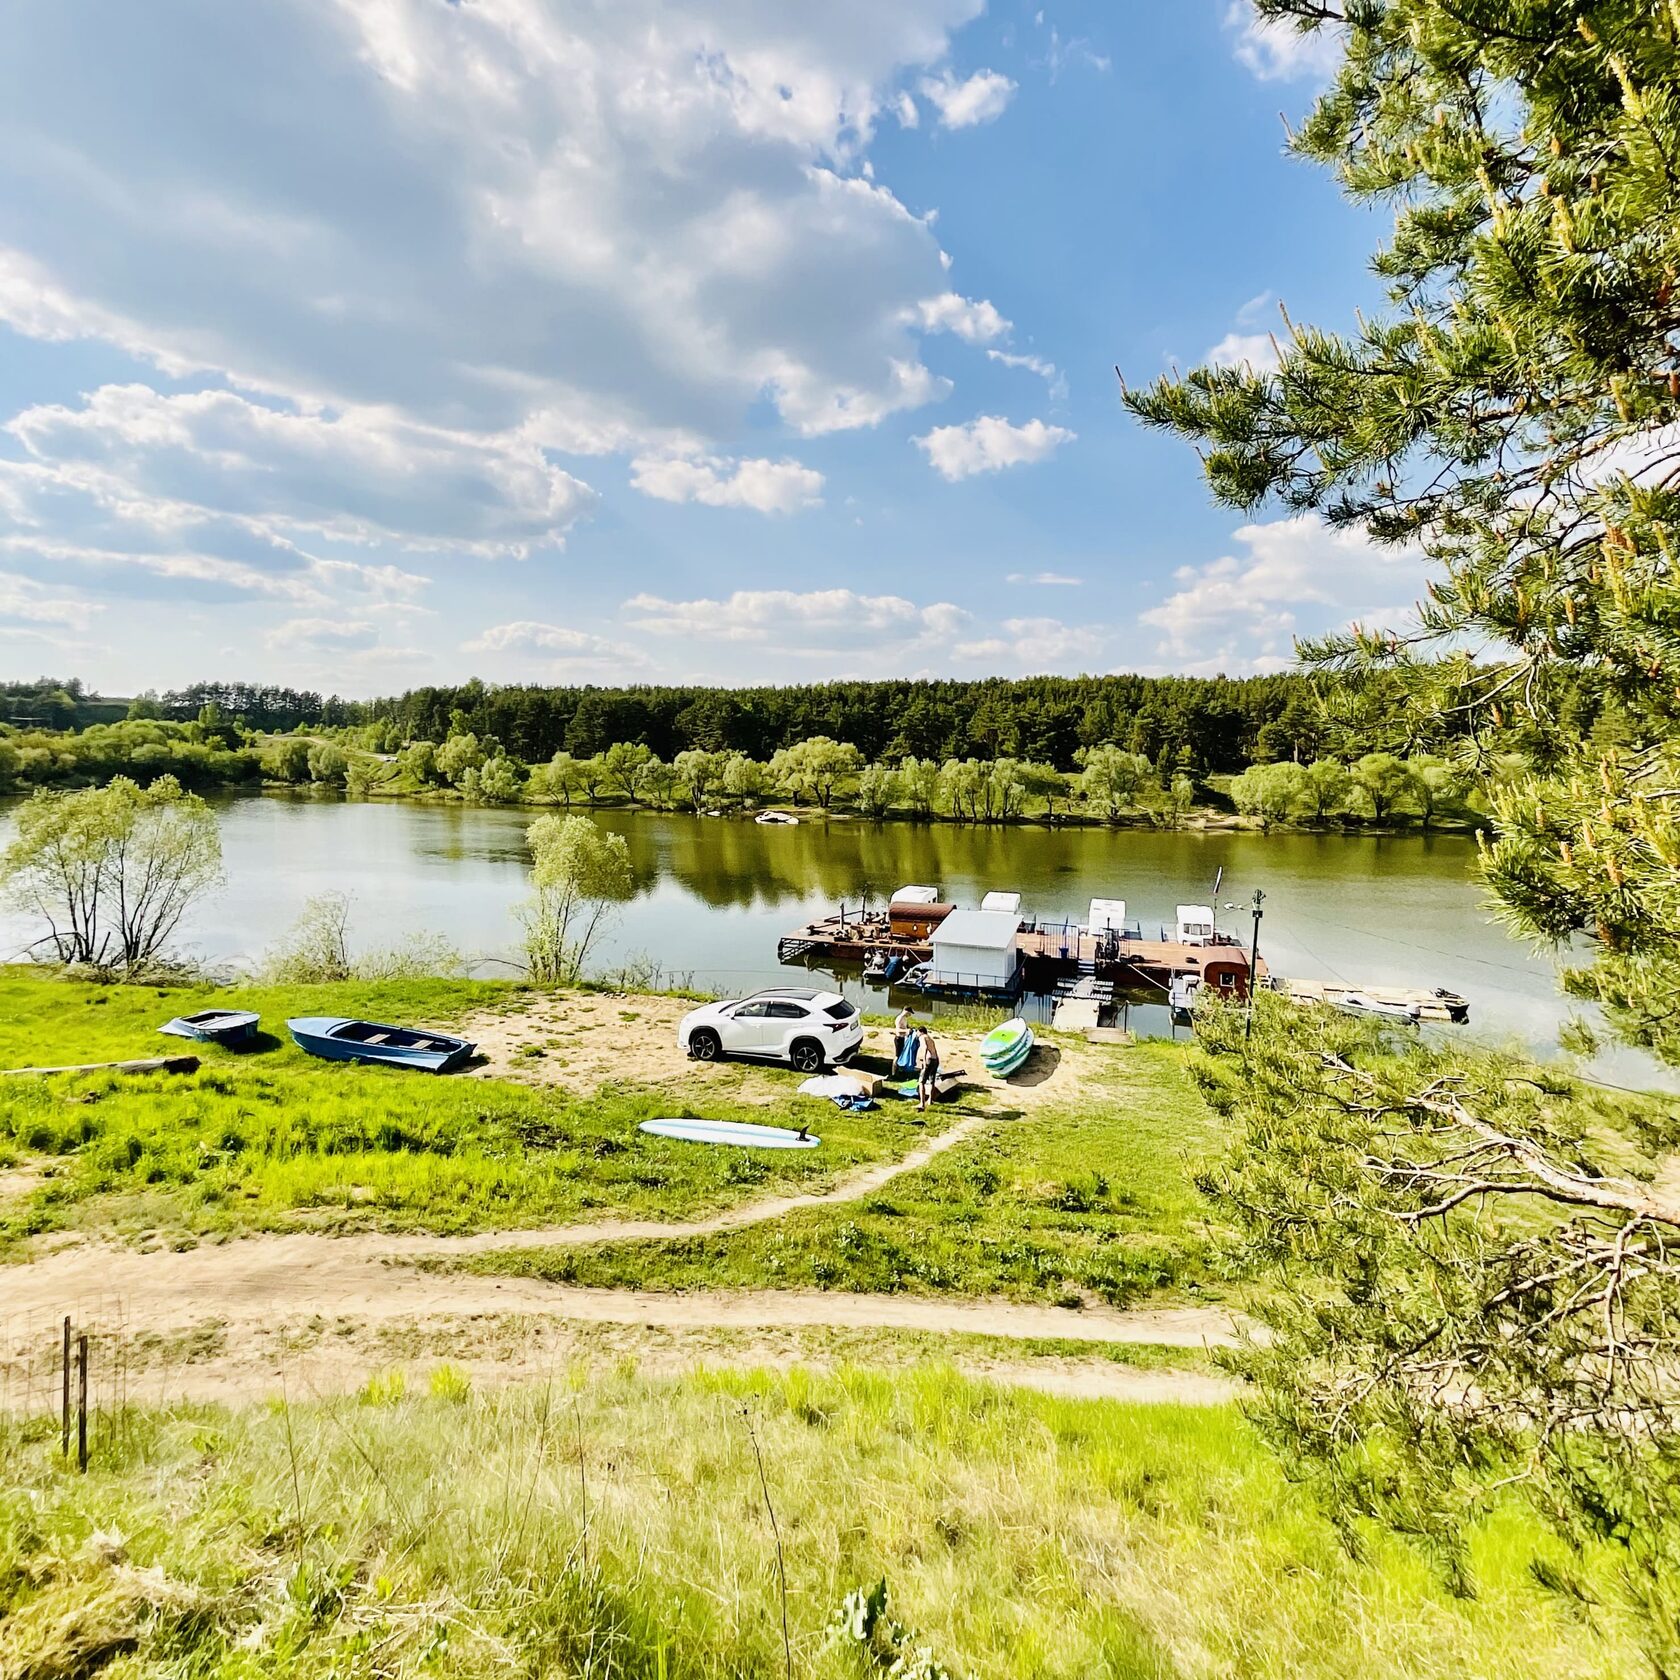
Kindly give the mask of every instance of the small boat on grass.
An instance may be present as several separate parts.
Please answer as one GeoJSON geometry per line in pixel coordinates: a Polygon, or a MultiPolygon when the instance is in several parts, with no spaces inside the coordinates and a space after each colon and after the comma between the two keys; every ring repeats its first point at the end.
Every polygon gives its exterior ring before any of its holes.
{"type": "Polygon", "coordinates": [[[255,1012],[211,1009],[172,1019],[157,1030],[161,1033],[196,1041],[235,1047],[250,1043],[255,1037],[261,1017],[255,1012]]]}
{"type": "Polygon", "coordinates": [[[994,1076],[1006,1077],[1019,1069],[1032,1051],[1034,1040],[1032,1029],[1024,1019],[1016,1017],[991,1030],[981,1042],[981,1056],[986,1067],[994,1076]]]}
{"type": "Polygon", "coordinates": [[[437,1073],[449,1071],[472,1057],[477,1045],[454,1035],[353,1019],[320,1017],[290,1019],[286,1024],[298,1046],[310,1054],[330,1060],[371,1062],[437,1073]]]}

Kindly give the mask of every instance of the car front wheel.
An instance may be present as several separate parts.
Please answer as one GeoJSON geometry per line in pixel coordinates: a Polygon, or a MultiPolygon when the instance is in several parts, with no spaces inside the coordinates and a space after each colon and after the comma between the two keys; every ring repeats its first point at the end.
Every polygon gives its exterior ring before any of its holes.
{"type": "Polygon", "coordinates": [[[703,1028],[695,1031],[691,1036],[689,1042],[689,1053],[695,1059],[706,1062],[711,1062],[719,1059],[722,1049],[720,1037],[714,1030],[703,1028]]]}
{"type": "Polygon", "coordinates": [[[813,1074],[819,1071],[823,1065],[824,1059],[822,1047],[817,1042],[807,1039],[802,1039],[795,1042],[790,1049],[790,1061],[793,1068],[802,1073],[813,1074]]]}

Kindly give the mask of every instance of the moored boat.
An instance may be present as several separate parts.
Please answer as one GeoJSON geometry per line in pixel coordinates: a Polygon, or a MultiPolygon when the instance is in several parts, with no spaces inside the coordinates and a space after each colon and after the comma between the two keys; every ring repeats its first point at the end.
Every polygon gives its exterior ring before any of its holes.
{"type": "Polygon", "coordinates": [[[1341,993],[1335,1001],[1335,1007],[1345,1013],[1357,1016],[1393,1020],[1412,1025],[1418,1024],[1421,1012],[1420,1007],[1416,1002],[1407,1003],[1376,998],[1368,994],[1352,990],[1341,993]]]}
{"type": "Polygon", "coordinates": [[[310,1054],[329,1060],[364,1061],[439,1073],[453,1069],[471,1057],[477,1045],[450,1034],[346,1018],[313,1017],[288,1019],[287,1026],[298,1046],[310,1054]]]}
{"type": "Polygon", "coordinates": [[[232,1046],[249,1043],[255,1037],[260,1018],[256,1012],[210,1009],[171,1020],[158,1029],[162,1033],[201,1042],[232,1046]]]}
{"type": "Polygon", "coordinates": [[[767,810],[759,813],[754,820],[759,825],[797,826],[801,822],[798,816],[777,810],[767,810]]]}

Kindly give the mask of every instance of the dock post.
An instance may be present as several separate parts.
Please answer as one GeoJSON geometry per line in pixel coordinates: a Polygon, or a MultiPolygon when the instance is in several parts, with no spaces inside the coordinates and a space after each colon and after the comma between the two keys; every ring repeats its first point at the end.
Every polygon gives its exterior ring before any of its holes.
{"type": "Polygon", "coordinates": [[[1262,907],[1265,895],[1261,889],[1255,889],[1252,902],[1253,929],[1247,989],[1247,1008],[1245,1022],[1245,1045],[1251,1033],[1255,992],[1257,984],[1257,964],[1259,928],[1263,913],[1262,907]]]}

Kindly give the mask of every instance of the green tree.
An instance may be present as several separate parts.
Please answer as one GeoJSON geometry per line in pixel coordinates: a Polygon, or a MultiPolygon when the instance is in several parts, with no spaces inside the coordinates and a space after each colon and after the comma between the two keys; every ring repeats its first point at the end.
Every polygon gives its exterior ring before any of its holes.
{"type": "Polygon", "coordinates": [[[309,778],[316,783],[333,786],[343,786],[349,767],[349,759],[343,748],[332,742],[319,742],[308,749],[307,764],[309,778]]]}
{"type": "Polygon", "coordinates": [[[517,764],[504,753],[488,760],[478,772],[476,798],[487,803],[502,804],[519,802],[523,789],[523,781],[517,764]]]}
{"type": "Polygon", "coordinates": [[[988,812],[998,820],[1007,821],[1019,812],[1026,790],[1026,781],[1020,764],[1016,759],[1006,757],[995,760],[990,767],[987,792],[988,812]]]}
{"type": "Polygon", "coordinates": [[[1068,775],[1049,763],[1025,762],[1020,765],[1019,772],[1026,796],[1043,800],[1048,818],[1053,822],[1056,817],[1058,804],[1070,798],[1071,786],[1068,775]]]}
{"type": "Polygon", "coordinates": [[[271,780],[289,783],[298,783],[309,779],[310,744],[305,740],[297,737],[284,737],[274,741],[263,753],[261,759],[262,774],[271,780]]]}
{"type": "Polygon", "coordinates": [[[1116,820],[1121,813],[1137,803],[1138,795],[1152,778],[1152,768],[1147,758],[1109,744],[1099,744],[1082,749],[1077,756],[1081,769],[1078,788],[1086,803],[1110,821],[1116,820]]]}
{"type": "Polygon", "coordinates": [[[346,771],[344,784],[347,793],[350,797],[359,799],[367,797],[373,786],[375,779],[372,767],[366,760],[358,759],[350,763],[346,771]]]}
{"type": "Polygon", "coordinates": [[[725,753],[697,748],[691,748],[677,755],[672,766],[677,781],[696,813],[708,808],[716,792],[722,785],[724,773],[729,760],[725,753]]]}
{"type": "Polygon", "coordinates": [[[730,797],[745,805],[756,804],[762,800],[768,788],[769,779],[764,765],[742,753],[734,753],[728,757],[722,775],[723,786],[730,797]]]}
{"type": "Polygon", "coordinates": [[[537,818],[527,830],[527,843],[531,853],[534,894],[523,911],[527,967],[538,984],[555,985],[573,983],[581,976],[590,951],[614,907],[633,896],[634,878],[627,842],[622,835],[604,832],[586,817],[549,815],[537,818]]]}
{"type": "Polygon", "coordinates": [[[907,757],[900,763],[899,776],[901,792],[905,801],[916,815],[924,818],[933,814],[938,805],[941,765],[930,759],[907,757]]]}
{"type": "Polygon", "coordinates": [[[1416,789],[1413,775],[1408,764],[1392,753],[1379,751],[1365,754],[1352,766],[1352,779],[1355,786],[1370,803],[1374,819],[1381,824],[1395,813],[1397,805],[1405,801],[1416,802],[1416,789]]]}
{"type": "Polygon", "coordinates": [[[986,769],[977,758],[965,759],[951,758],[941,767],[938,780],[939,799],[945,810],[958,821],[979,822],[981,818],[987,783],[986,769]]]}
{"type": "Polygon", "coordinates": [[[602,779],[605,785],[626,798],[634,797],[637,779],[642,770],[654,757],[653,750],[644,744],[620,741],[609,746],[601,755],[602,779]]]}
{"type": "Polygon", "coordinates": [[[830,808],[840,783],[861,769],[863,757],[856,746],[824,736],[816,736],[779,751],[772,758],[769,768],[770,778],[796,799],[816,804],[825,811],[830,808]]]}
{"type": "Polygon", "coordinates": [[[1304,767],[1303,800],[1306,809],[1320,821],[1345,808],[1353,793],[1353,776],[1347,766],[1336,760],[1320,759],[1304,767]]]}
{"type": "Polygon", "coordinates": [[[30,947],[63,963],[87,964],[132,975],[158,960],[189,909],[221,881],[221,845],[216,815],[199,795],[184,792],[174,777],[164,775],[143,789],[127,777],[114,778],[107,786],[67,793],[39,789],[17,813],[15,837],[0,858],[0,883],[10,901],[46,920],[48,931],[30,947]]]}
{"type": "Polygon", "coordinates": [[[436,751],[435,760],[436,773],[447,782],[459,787],[468,771],[476,773],[486,761],[486,751],[476,735],[471,733],[457,733],[449,736],[436,751]]]}
{"type": "Polygon", "coordinates": [[[856,796],[857,809],[863,816],[878,819],[886,815],[899,797],[899,778],[896,772],[883,765],[869,765],[859,775],[856,796]]]}
{"type": "Polygon", "coordinates": [[[437,760],[438,750],[436,744],[428,740],[417,740],[408,744],[398,756],[399,770],[421,786],[431,786],[443,778],[437,760]]]}
{"type": "Polygon", "coordinates": [[[1234,779],[1230,789],[1231,796],[1239,811],[1261,817],[1266,824],[1287,821],[1307,798],[1308,779],[1302,767],[1286,761],[1256,765],[1234,779]]]}
{"type": "Polygon", "coordinates": [[[651,754],[638,765],[632,780],[632,792],[638,801],[655,809],[667,809],[674,804],[678,786],[678,779],[672,766],[651,754]]]}
{"type": "MultiPolygon", "coordinates": [[[[1391,299],[1347,337],[1293,325],[1275,368],[1202,368],[1129,396],[1136,413],[1197,442],[1215,495],[1246,512],[1270,502],[1423,551],[1435,569],[1417,624],[1365,629],[1303,650],[1341,680],[1329,732],[1382,756],[1452,750],[1487,800],[1496,834],[1480,865],[1502,913],[1519,931],[1561,944],[1584,933],[1594,952],[1568,983],[1604,1003],[1622,1035],[1680,1062],[1680,598],[1680,463],[1663,443],[1680,414],[1680,12],[1656,0],[1253,0],[1274,25],[1342,32],[1342,67],[1292,144],[1336,171],[1350,197],[1397,206],[1394,234],[1375,260],[1391,299]],[[1624,715],[1611,739],[1584,734],[1573,701],[1588,682],[1624,715]]],[[[1680,1555],[1675,1540],[1680,1434],[1673,1400],[1680,1290],[1670,1256],[1680,1214],[1647,1187],[1616,1180],[1589,1094],[1492,1060],[1447,1066],[1422,1050],[1396,1064],[1368,1046],[1297,1051],[1286,1033],[1275,1079],[1259,1066],[1249,1139],[1229,1201],[1315,1298],[1312,1312],[1280,1313],[1261,1374],[1269,1424],[1306,1462],[1334,1469],[1340,1503],[1452,1544],[1463,1503],[1495,1480],[1525,1487],[1571,1541],[1620,1546],[1656,1673],[1680,1673],[1680,1555]]]]}

